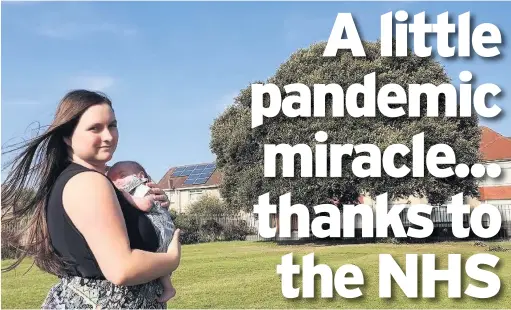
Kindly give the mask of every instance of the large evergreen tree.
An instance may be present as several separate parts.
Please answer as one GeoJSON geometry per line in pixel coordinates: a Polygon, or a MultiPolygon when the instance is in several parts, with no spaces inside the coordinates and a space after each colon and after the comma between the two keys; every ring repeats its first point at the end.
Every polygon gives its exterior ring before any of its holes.
{"type": "MultiPolygon", "coordinates": [[[[389,199],[414,195],[427,198],[432,205],[443,203],[452,195],[462,192],[466,195],[477,197],[478,193],[476,181],[473,177],[459,178],[455,176],[442,179],[431,176],[425,168],[425,178],[414,178],[410,175],[399,179],[388,177],[382,167],[382,178],[358,178],[352,172],[351,163],[356,156],[355,151],[352,158],[343,157],[343,176],[336,178],[300,178],[300,160],[297,155],[295,178],[282,178],[282,162],[278,160],[277,178],[265,178],[263,174],[264,144],[308,144],[314,151],[316,143],[315,133],[323,129],[328,135],[327,144],[375,144],[382,152],[391,144],[404,144],[412,150],[412,137],[422,132],[425,136],[425,154],[432,145],[444,143],[450,145],[454,151],[457,163],[464,163],[470,166],[479,161],[478,151],[480,135],[477,116],[473,113],[471,118],[451,118],[443,117],[445,109],[445,96],[439,95],[439,117],[426,117],[426,95],[421,97],[421,118],[408,118],[408,105],[401,105],[407,113],[401,118],[387,118],[377,110],[374,118],[354,118],[345,113],[345,117],[332,117],[331,98],[327,96],[325,118],[288,118],[282,113],[270,119],[266,118],[263,125],[251,129],[251,86],[240,91],[232,106],[216,119],[212,127],[211,149],[217,155],[217,167],[221,169],[224,175],[221,193],[230,206],[250,211],[260,195],[269,192],[272,202],[277,202],[280,195],[291,192],[293,204],[300,203],[310,206],[328,202],[330,198],[337,197],[341,203],[351,203],[356,201],[360,194],[367,194],[374,197],[387,191],[389,199]]],[[[376,72],[376,94],[383,85],[391,83],[399,84],[408,94],[408,84],[434,84],[451,83],[442,66],[431,58],[421,58],[411,54],[407,57],[380,57],[380,42],[363,42],[367,57],[353,57],[350,51],[339,51],[336,57],[322,57],[326,43],[318,43],[294,53],[267,82],[275,84],[281,89],[282,99],[286,96],[284,85],[302,82],[313,91],[313,84],[339,84],[345,92],[349,86],[355,83],[364,83],[364,75],[376,72]]],[[[396,167],[403,163],[412,168],[412,151],[404,159],[396,157],[396,167]]],[[[359,107],[363,104],[363,96],[358,96],[359,107]]]]}

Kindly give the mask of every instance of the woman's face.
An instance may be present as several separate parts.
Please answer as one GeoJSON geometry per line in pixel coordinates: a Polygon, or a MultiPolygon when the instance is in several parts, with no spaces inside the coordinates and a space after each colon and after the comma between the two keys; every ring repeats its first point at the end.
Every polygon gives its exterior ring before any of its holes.
{"type": "Polygon", "coordinates": [[[114,112],[108,104],[101,104],[92,106],[83,113],[70,139],[66,139],[66,143],[71,147],[73,157],[77,157],[84,161],[94,163],[106,163],[111,159],[116,149],[118,141],[118,136],[117,123],[114,112]]]}

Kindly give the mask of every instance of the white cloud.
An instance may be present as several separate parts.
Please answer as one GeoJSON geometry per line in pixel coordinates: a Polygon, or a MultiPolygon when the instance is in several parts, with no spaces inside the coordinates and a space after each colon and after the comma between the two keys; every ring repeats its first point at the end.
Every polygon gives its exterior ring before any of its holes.
{"type": "Polygon", "coordinates": [[[44,23],[39,25],[35,31],[39,34],[48,37],[60,39],[71,39],[88,35],[107,34],[125,37],[135,35],[137,34],[137,30],[130,26],[126,26],[108,23],[84,23],[69,22],[65,23],[44,23]]]}
{"type": "Polygon", "coordinates": [[[72,77],[70,85],[72,88],[76,88],[85,89],[96,91],[105,91],[110,88],[115,84],[115,80],[113,77],[106,75],[82,75],[80,76],[72,77]]]}

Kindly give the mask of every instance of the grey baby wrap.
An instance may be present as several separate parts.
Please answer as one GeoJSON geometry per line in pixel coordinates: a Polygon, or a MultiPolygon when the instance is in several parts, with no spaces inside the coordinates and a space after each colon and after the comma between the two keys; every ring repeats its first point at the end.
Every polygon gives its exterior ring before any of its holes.
{"type": "MultiPolygon", "coordinates": [[[[157,234],[159,238],[159,245],[158,252],[166,252],[171,241],[175,230],[175,226],[169,212],[161,206],[159,202],[154,202],[152,207],[146,214],[154,225],[157,234]]],[[[144,178],[133,177],[123,188],[126,192],[135,197],[144,197],[150,189],[146,184],[148,180],[144,178]]]]}

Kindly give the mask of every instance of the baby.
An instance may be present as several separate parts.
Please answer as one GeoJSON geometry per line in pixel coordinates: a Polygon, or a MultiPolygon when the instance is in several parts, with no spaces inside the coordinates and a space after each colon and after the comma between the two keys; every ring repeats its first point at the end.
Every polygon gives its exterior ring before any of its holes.
{"type": "MultiPolygon", "coordinates": [[[[130,161],[121,161],[113,165],[107,172],[107,176],[119,190],[122,190],[129,200],[132,200],[137,208],[148,213],[147,215],[153,224],[157,233],[159,240],[159,245],[158,252],[166,252],[173,236],[175,228],[174,224],[168,211],[162,207],[148,195],[149,187],[145,185],[149,178],[144,168],[136,162],[130,161]]],[[[158,302],[165,302],[175,296],[176,291],[173,287],[170,276],[160,278],[164,288],[164,291],[158,302]]]]}

